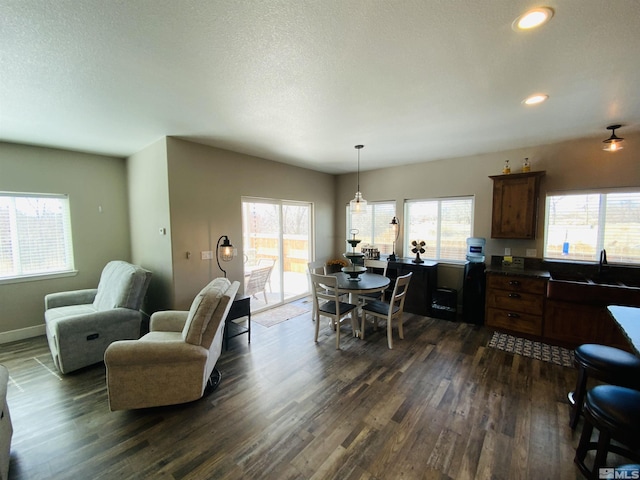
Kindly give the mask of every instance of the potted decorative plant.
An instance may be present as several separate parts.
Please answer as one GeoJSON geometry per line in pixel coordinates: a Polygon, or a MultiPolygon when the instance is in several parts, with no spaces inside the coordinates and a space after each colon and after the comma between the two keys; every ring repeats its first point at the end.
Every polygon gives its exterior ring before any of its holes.
{"type": "Polygon", "coordinates": [[[340,272],[342,268],[348,266],[348,263],[346,259],[331,259],[326,262],[326,272],[329,273],[333,273],[340,272]]]}

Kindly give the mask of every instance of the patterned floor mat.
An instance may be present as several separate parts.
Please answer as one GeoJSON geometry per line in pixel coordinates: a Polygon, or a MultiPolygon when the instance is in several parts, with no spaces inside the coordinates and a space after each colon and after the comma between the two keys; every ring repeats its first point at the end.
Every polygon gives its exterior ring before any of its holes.
{"type": "Polygon", "coordinates": [[[574,367],[574,362],[573,351],[568,349],[539,342],[498,332],[494,332],[488,344],[489,347],[524,356],[548,362],[567,367],[574,367]]]}

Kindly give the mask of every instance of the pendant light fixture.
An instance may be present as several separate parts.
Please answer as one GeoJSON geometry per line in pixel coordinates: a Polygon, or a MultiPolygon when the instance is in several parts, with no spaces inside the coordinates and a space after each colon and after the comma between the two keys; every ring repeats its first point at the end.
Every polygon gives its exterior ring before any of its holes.
{"type": "Polygon", "coordinates": [[[351,214],[358,214],[366,212],[367,202],[363,197],[360,191],[359,175],[360,163],[360,151],[365,145],[356,145],[355,147],[358,152],[357,180],[357,190],[354,198],[350,202],[350,210],[351,214]]]}
{"type": "Polygon", "coordinates": [[[618,124],[619,125],[611,125],[605,128],[612,131],[611,135],[608,139],[604,140],[605,146],[603,150],[611,152],[615,152],[620,150],[624,148],[622,145],[624,139],[616,136],[614,131],[622,126],[618,124]]]}

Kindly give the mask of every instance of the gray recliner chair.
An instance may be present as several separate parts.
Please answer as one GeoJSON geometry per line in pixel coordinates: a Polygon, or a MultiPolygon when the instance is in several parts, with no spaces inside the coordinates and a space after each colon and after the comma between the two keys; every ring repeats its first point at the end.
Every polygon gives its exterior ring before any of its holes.
{"type": "Polygon", "coordinates": [[[220,380],[220,374],[215,367],[221,354],[226,318],[241,284],[221,277],[212,281],[201,290],[194,300],[189,311],[160,311],[152,314],[150,324],[150,332],[138,340],[113,342],[105,353],[106,376],[109,401],[111,411],[172,405],[194,401],[211,392],[220,380]]]}
{"type": "Polygon", "coordinates": [[[142,319],[141,306],[151,278],[151,272],[123,261],[111,261],[104,267],[97,289],[88,289],[48,294],[45,298],[45,316],[46,334],[53,359],[56,366],[63,374],[103,361],[106,348],[115,340],[136,339],[140,337],[142,319]]]}

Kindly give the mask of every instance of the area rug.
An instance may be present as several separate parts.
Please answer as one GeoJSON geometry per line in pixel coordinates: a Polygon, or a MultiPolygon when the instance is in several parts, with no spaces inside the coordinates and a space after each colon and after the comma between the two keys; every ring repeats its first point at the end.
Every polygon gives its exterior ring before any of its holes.
{"type": "Polygon", "coordinates": [[[311,310],[311,303],[306,304],[306,303],[301,304],[295,303],[297,304],[286,304],[251,316],[251,320],[263,326],[268,327],[275,325],[308,312],[311,310]]]}
{"type": "Polygon", "coordinates": [[[494,332],[487,346],[508,352],[548,362],[567,367],[574,367],[573,351],[568,349],[539,342],[498,332],[494,332]]]}

